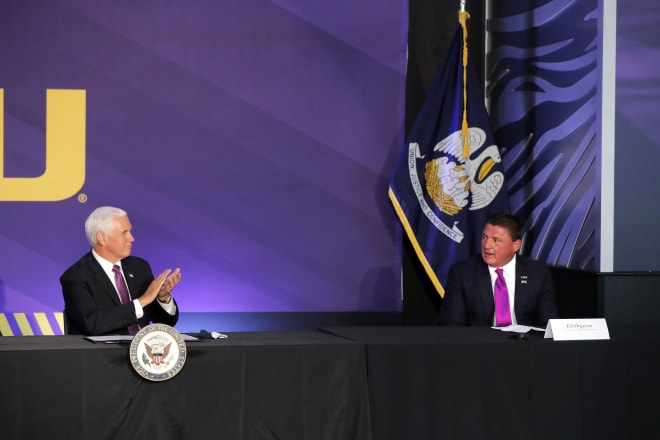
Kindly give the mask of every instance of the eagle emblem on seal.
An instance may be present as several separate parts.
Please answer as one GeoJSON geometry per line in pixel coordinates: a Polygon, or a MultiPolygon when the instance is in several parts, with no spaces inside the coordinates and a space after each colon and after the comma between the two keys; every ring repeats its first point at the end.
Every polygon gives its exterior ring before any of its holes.
{"type": "Polygon", "coordinates": [[[143,353],[143,362],[147,365],[166,365],[168,364],[167,360],[166,360],[170,352],[171,342],[165,345],[161,343],[157,342],[150,346],[150,345],[145,342],[144,344],[146,352],[146,354],[143,353]]]}

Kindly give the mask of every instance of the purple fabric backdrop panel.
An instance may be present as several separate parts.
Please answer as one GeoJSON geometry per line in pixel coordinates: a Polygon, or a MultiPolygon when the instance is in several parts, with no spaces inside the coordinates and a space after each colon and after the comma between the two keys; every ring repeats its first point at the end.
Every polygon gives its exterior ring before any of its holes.
{"type": "Polygon", "coordinates": [[[51,312],[63,309],[59,275],[89,249],[83,230],[84,219],[96,206],[113,205],[128,210],[136,241],[132,252],[149,260],[155,273],[180,266],[184,275],[176,295],[182,311],[260,312],[295,311],[391,311],[400,309],[400,264],[396,221],[387,197],[387,183],[402,141],[408,3],[404,0],[336,1],[281,1],[243,0],[181,2],[136,0],[106,2],[64,1],[3,2],[0,8],[0,87],[4,92],[3,180],[11,178],[36,178],[46,170],[46,89],[85,90],[85,174],[82,188],[60,201],[0,201],[0,311],[51,312]]]}
{"type": "Polygon", "coordinates": [[[601,234],[600,140],[602,57],[602,7],[598,0],[558,0],[546,2],[510,0],[494,2],[488,28],[491,33],[491,48],[487,56],[489,76],[488,96],[494,136],[503,153],[503,160],[511,210],[523,223],[524,234],[521,254],[558,266],[595,271],[599,270],[601,234]]]}

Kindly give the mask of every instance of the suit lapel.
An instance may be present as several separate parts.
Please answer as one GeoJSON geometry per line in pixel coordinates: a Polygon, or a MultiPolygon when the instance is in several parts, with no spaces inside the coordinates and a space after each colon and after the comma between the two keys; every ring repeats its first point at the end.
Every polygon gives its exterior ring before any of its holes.
{"type": "Polygon", "coordinates": [[[125,279],[127,285],[129,290],[129,294],[131,299],[135,299],[139,288],[138,282],[135,275],[133,270],[129,262],[125,260],[122,260],[122,266],[125,279]]]}
{"type": "Polygon", "coordinates": [[[108,276],[103,269],[91,252],[88,255],[88,261],[91,273],[98,285],[102,287],[103,292],[111,298],[114,303],[119,304],[121,303],[119,297],[115,288],[108,276]]]}
{"type": "Polygon", "coordinates": [[[479,284],[480,297],[485,311],[486,316],[493,316],[495,307],[493,293],[492,282],[488,265],[487,266],[479,256],[478,284],[479,284]]]}
{"type": "Polygon", "coordinates": [[[516,317],[522,317],[521,310],[525,309],[524,305],[527,301],[528,297],[528,275],[526,265],[521,257],[517,255],[516,260],[515,297],[514,306],[516,317]]]}

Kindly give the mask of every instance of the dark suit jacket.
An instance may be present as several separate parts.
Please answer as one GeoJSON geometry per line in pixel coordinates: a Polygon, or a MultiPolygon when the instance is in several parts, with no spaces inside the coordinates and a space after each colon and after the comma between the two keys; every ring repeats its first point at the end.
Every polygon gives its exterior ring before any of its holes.
{"type": "MultiPolygon", "coordinates": [[[[64,272],[60,279],[65,305],[65,318],[67,334],[101,335],[110,334],[128,334],[127,326],[132,324],[147,325],[151,322],[156,322],[174,326],[178,320],[178,306],[175,316],[170,315],[155,301],[144,308],[144,316],[138,320],[135,314],[135,305],[131,302],[122,304],[112,283],[90,251],[64,272]]],[[[147,289],[154,278],[149,263],[141,258],[129,256],[123,259],[121,263],[132,300],[140,297],[147,289]]]]}
{"type": "MultiPolygon", "coordinates": [[[[441,307],[441,316],[440,325],[453,326],[465,325],[470,326],[492,326],[495,306],[492,284],[488,267],[483,261],[482,256],[478,255],[472,259],[454,264],[450,270],[449,277],[441,307]]],[[[518,324],[545,328],[548,319],[558,317],[557,309],[552,278],[549,268],[546,264],[518,255],[516,259],[516,279],[514,309],[518,324]]]]}

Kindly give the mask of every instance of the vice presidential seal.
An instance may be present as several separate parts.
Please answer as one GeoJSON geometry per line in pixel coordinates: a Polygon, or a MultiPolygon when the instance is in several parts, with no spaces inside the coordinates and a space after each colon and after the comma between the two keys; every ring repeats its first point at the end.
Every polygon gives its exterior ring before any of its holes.
{"type": "Polygon", "coordinates": [[[163,381],[174,377],[182,368],[185,363],[187,351],[185,341],[179,332],[172,327],[164,324],[152,324],[141,328],[132,340],[129,353],[131,363],[136,372],[145,379],[152,381],[163,381]]]}

